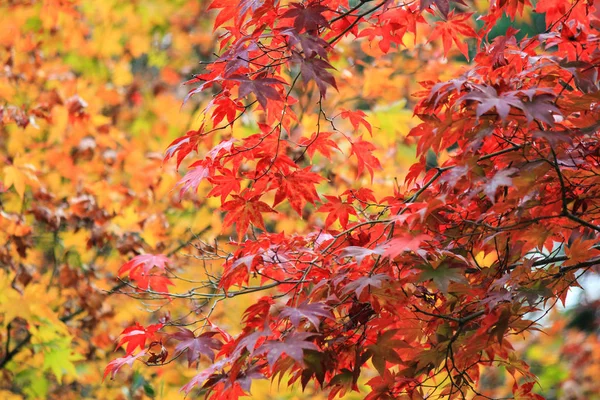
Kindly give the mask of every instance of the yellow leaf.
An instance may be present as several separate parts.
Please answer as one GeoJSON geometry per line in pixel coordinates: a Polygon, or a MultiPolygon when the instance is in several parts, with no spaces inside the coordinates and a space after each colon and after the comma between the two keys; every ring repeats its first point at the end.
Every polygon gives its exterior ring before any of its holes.
{"type": "Polygon", "coordinates": [[[492,266],[493,264],[497,259],[497,254],[492,252],[486,255],[485,252],[481,251],[475,256],[475,260],[478,266],[482,268],[488,268],[492,266]]]}
{"type": "Polygon", "coordinates": [[[24,195],[26,184],[26,175],[19,169],[14,166],[5,166],[4,169],[4,184],[7,189],[13,187],[21,199],[25,196],[24,195]]]}
{"type": "Polygon", "coordinates": [[[0,390],[0,398],[6,400],[21,400],[24,398],[23,397],[12,392],[5,390],[0,390]]]}
{"type": "Polygon", "coordinates": [[[132,83],[133,77],[130,70],[130,66],[128,61],[121,61],[113,68],[112,77],[113,83],[119,86],[126,86],[132,83]]]}

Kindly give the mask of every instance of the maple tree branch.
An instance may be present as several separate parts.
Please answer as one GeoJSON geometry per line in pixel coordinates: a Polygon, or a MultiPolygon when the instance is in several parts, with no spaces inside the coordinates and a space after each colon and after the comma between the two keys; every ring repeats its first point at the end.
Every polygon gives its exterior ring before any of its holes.
{"type": "MultiPolygon", "coordinates": [[[[447,166],[445,167],[438,167],[435,175],[428,181],[416,192],[410,197],[406,201],[406,203],[411,203],[417,200],[417,198],[433,184],[444,172],[455,168],[455,166],[447,166]]],[[[522,149],[525,146],[521,145],[513,145],[512,146],[495,152],[484,155],[478,158],[477,162],[483,161],[504,154],[522,149]]]]}
{"type": "Polygon", "coordinates": [[[481,310],[469,315],[460,318],[452,317],[448,315],[431,313],[420,309],[416,306],[413,305],[413,308],[418,312],[432,317],[439,318],[451,321],[457,323],[461,326],[485,314],[486,310],[481,310]]]}
{"type": "Polygon", "coordinates": [[[525,145],[517,145],[513,144],[512,146],[498,151],[481,156],[478,160],[479,161],[487,160],[488,159],[504,154],[522,149],[525,145]]]}
{"type": "Polygon", "coordinates": [[[437,170],[434,176],[427,182],[416,192],[410,197],[406,200],[406,203],[411,203],[417,200],[419,196],[431,186],[443,173],[444,172],[450,169],[454,168],[454,166],[448,166],[450,167],[437,168],[437,170]]]}
{"type": "Polygon", "coordinates": [[[383,6],[388,2],[386,0],[360,14],[356,15],[356,19],[337,35],[328,42],[331,45],[341,38],[359,23],[362,19],[364,17],[370,14],[383,6]]]}
{"type": "MultiPolygon", "coordinates": [[[[28,344],[32,336],[30,332],[27,332],[26,337],[15,346],[12,351],[6,352],[5,356],[1,362],[0,360],[0,370],[4,368],[22,349],[24,346],[28,344]]],[[[6,348],[8,349],[8,339],[6,348]]]]}
{"type": "Polygon", "coordinates": [[[342,13],[338,16],[330,20],[328,24],[332,24],[337,21],[341,19],[346,17],[351,16],[351,13],[357,10],[364,5],[364,4],[374,0],[360,0],[357,5],[353,7],[347,11],[342,13]]]}
{"type": "Polygon", "coordinates": [[[578,223],[598,232],[600,232],[600,226],[599,226],[587,221],[580,218],[568,211],[567,210],[565,216],[573,221],[578,223]]]}
{"type": "Polygon", "coordinates": [[[576,264],[570,266],[560,267],[558,272],[552,275],[554,277],[559,277],[565,274],[565,273],[584,268],[588,268],[593,266],[600,265],[600,258],[596,258],[591,260],[580,262],[576,264]]]}
{"type": "Polygon", "coordinates": [[[438,318],[448,320],[453,322],[458,323],[461,321],[459,320],[461,319],[442,314],[436,314],[425,311],[418,308],[417,306],[413,305],[414,310],[422,314],[436,318],[438,318]]]}
{"type": "Polygon", "coordinates": [[[561,190],[562,211],[564,216],[571,220],[589,228],[598,232],[600,232],[600,226],[596,225],[581,218],[575,215],[569,211],[567,205],[568,205],[567,198],[565,181],[562,173],[559,166],[557,157],[555,151],[551,148],[551,153],[553,157],[553,161],[551,164],[555,170],[558,178],[561,190]]]}

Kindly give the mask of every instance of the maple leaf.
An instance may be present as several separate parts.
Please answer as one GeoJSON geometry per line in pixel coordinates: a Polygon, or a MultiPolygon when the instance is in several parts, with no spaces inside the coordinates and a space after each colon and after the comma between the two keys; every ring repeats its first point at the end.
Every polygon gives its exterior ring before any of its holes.
{"type": "Polygon", "coordinates": [[[443,264],[435,268],[429,264],[418,267],[424,271],[419,274],[418,281],[421,282],[425,282],[431,280],[442,293],[448,293],[448,287],[451,282],[456,282],[467,283],[467,282],[464,276],[458,268],[451,268],[443,264]]]}
{"type": "Polygon", "coordinates": [[[259,200],[261,196],[250,196],[247,191],[246,194],[238,195],[232,195],[233,199],[223,204],[221,209],[228,212],[223,222],[223,228],[230,226],[235,222],[239,240],[241,240],[251,223],[261,229],[265,230],[262,213],[275,211],[265,203],[259,200]]]}
{"type": "Polygon", "coordinates": [[[376,149],[372,143],[362,140],[362,136],[358,140],[351,143],[351,154],[355,155],[357,159],[357,176],[361,176],[365,168],[365,166],[371,176],[371,180],[373,181],[374,169],[381,169],[381,165],[379,161],[371,152],[376,149]]]}
{"type": "Polygon", "coordinates": [[[9,165],[4,167],[4,184],[3,182],[6,191],[12,186],[18,194],[20,198],[24,197],[26,186],[29,183],[37,182],[37,178],[35,177],[34,170],[33,166],[29,165],[19,167],[13,165],[9,165]]]}
{"type": "Polygon", "coordinates": [[[246,97],[251,93],[255,95],[257,100],[263,109],[267,110],[267,104],[269,100],[277,101],[278,102],[282,100],[280,93],[277,91],[276,86],[286,84],[284,81],[274,78],[258,77],[254,79],[238,75],[230,76],[228,80],[240,82],[238,93],[239,97],[242,98],[246,97]]]}
{"type": "MultiPolygon", "coordinates": [[[[503,307],[501,312],[493,324],[493,326],[489,329],[489,333],[494,336],[495,336],[499,344],[502,344],[505,334],[509,330],[510,326],[510,320],[513,315],[508,307],[503,307]]],[[[490,318],[494,318],[496,315],[489,315],[490,318]]]]}
{"type": "Polygon", "coordinates": [[[337,86],[334,76],[326,69],[333,69],[333,67],[326,61],[316,56],[308,57],[302,57],[298,56],[295,58],[300,64],[300,68],[304,82],[315,81],[320,92],[321,96],[325,97],[327,90],[327,85],[334,87],[337,91],[337,86]]]}
{"type": "Polygon", "coordinates": [[[228,169],[223,169],[219,171],[223,174],[221,175],[215,175],[209,178],[209,181],[213,184],[213,188],[211,190],[207,195],[207,197],[217,196],[221,196],[221,202],[223,203],[229,194],[233,192],[235,193],[239,193],[241,186],[240,181],[234,172],[228,169]]]}
{"type": "Polygon", "coordinates": [[[486,45],[486,50],[491,57],[493,65],[503,66],[508,64],[508,61],[505,56],[505,52],[509,44],[515,46],[516,46],[517,42],[515,36],[519,31],[513,27],[509,27],[504,35],[496,37],[492,42],[491,45],[486,45]]]}
{"type": "Polygon", "coordinates": [[[327,51],[328,43],[324,39],[305,33],[300,35],[296,29],[286,29],[280,34],[287,35],[290,39],[290,45],[298,47],[300,45],[305,56],[305,57],[310,58],[318,55],[323,59],[327,59],[327,51]]]}
{"type": "Polygon", "coordinates": [[[165,163],[177,153],[176,165],[178,169],[181,163],[185,157],[192,152],[197,150],[199,142],[203,136],[203,125],[197,130],[188,131],[186,135],[176,139],[170,144],[165,152],[164,161],[165,163]]]}
{"type": "Polygon", "coordinates": [[[373,255],[384,255],[384,250],[382,247],[371,249],[358,246],[349,246],[342,249],[338,257],[339,259],[346,257],[352,257],[356,259],[356,263],[359,265],[361,264],[364,258],[373,255]]]}
{"type": "Polygon", "coordinates": [[[229,138],[231,139],[221,141],[221,142],[210,150],[207,154],[207,158],[214,160],[223,153],[228,154],[232,153],[233,146],[237,139],[233,138],[229,138]]]}
{"type": "Polygon", "coordinates": [[[524,111],[530,121],[534,119],[538,120],[552,126],[555,124],[555,120],[554,116],[562,116],[562,114],[558,108],[554,104],[555,96],[551,94],[543,94],[534,97],[532,101],[526,102],[523,105],[524,111]]]}
{"type": "Polygon", "coordinates": [[[325,318],[333,318],[330,307],[323,303],[309,303],[305,302],[295,307],[286,307],[281,311],[280,316],[282,318],[289,318],[293,326],[297,328],[300,324],[300,321],[304,318],[314,326],[318,331],[320,323],[320,317],[325,318]]]}
{"type": "Polygon", "coordinates": [[[484,192],[489,199],[493,202],[495,202],[495,197],[497,189],[502,186],[512,186],[512,180],[511,176],[518,172],[518,169],[514,168],[510,168],[498,172],[491,178],[493,179],[488,180],[484,188],[484,192]]]}
{"type": "Polygon", "coordinates": [[[247,12],[250,11],[254,12],[258,9],[263,5],[265,1],[263,0],[240,0],[238,5],[239,11],[239,15],[241,16],[246,15],[247,12]]]}
{"type": "Polygon", "coordinates": [[[476,92],[469,93],[461,97],[459,101],[472,100],[476,101],[480,103],[477,107],[476,112],[476,116],[479,117],[493,108],[495,108],[497,114],[502,120],[506,120],[510,111],[510,107],[514,107],[523,110],[525,109],[525,104],[516,96],[514,92],[498,95],[497,90],[490,86],[479,86],[478,84],[476,92]]]}
{"type": "Polygon", "coordinates": [[[117,345],[117,349],[127,342],[126,354],[130,355],[138,347],[143,350],[145,347],[146,340],[153,340],[157,331],[159,331],[164,326],[161,323],[147,326],[149,327],[144,327],[137,322],[135,325],[127,328],[121,333],[119,341],[117,345]]]}
{"type": "Polygon", "coordinates": [[[291,3],[289,8],[285,13],[281,15],[281,18],[294,18],[294,27],[299,34],[304,30],[308,32],[315,31],[322,27],[328,27],[329,24],[326,18],[322,14],[329,9],[328,8],[315,2],[307,4],[299,3],[291,3]]]}
{"type": "Polygon", "coordinates": [[[124,357],[118,358],[108,363],[108,364],[105,368],[103,376],[103,382],[110,373],[113,380],[118,371],[125,365],[133,366],[133,363],[138,359],[146,354],[146,350],[142,350],[142,351],[135,355],[128,355],[124,357]]]}
{"type": "Polygon", "coordinates": [[[319,132],[317,133],[313,133],[310,138],[302,137],[299,142],[299,145],[305,147],[309,157],[313,158],[316,151],[319,151],[325,158],[330,158],[332,149],[335,149],[339,151],[339,147],[337,146],[336,142],[330,139],[333,132],[319,132]]]}
{"type": "Polygon", "coordinates": [[[167,263],[170,263],[170,259],[162,254],[155,255],[151,254],[142,254],[134,257],[129,261],[121,266],[118,272],[119,275],[123,275],[127,273],[132,273],[136,272],[140,269],[142,269],[141,275],[148,274],[152,268],[156,268],[162,271],[166,270],[167,263]]]}
{"type": "Polygon", "coordinates": [[[470,37],[477,37],[476,33],[471,26],[467,23],[473,13],[462,13],[458,14],[452,11],[447,16],[446,20],[438,21],[428,40],[430,42],[440,37],[441,37],[444,49],[444,55],[447,56],[452,46],[452,42],[453,40],[461,53],[468,59],[469,59],[467,42],[463,40],[463,36],[470,37]]]}
{"type": "Polygon", "coordinates": [[[228,360],[227,359],[223,359],[214,363],[194,376],[187,384],[182,387],[180,391],[184,392],[187,394],[194,389],[194,387],[198,386],[204,382],[212,375],[216,372],[221,370],[226,364],[228,360]]]}
{"type": "Polygon", "coordinates": [[[197,191],[198,187],[202,181],[210,176],[210,169],[202,165],[198,165],[196,166],[192,165],[191,168],[180,181],[177,182],[176,186],[181,186],[180,193],[179,192],[180,197],[183,197],[184,193],[190,189],[197,191]]]}
{"type": "Polygon", "coordinates": [[[385,274],[373,274],[375,275],[361,277],[346,285],[344,292],[347,293],[354,291],[354,292],[359,299],[364,290],[368,287],[372,287],[381,288],[383,282],[390,280],[389,276],[385,274]]]}
{"type": "Polygon", "coordinates": [[[569,243],[564,249],[565,255],[569,258],[564,262],[563,266],[571,266],[584,261],[591,258],[597,258],[600,254],[600,250],[595,247],[597,243],[596,240],[586,240],[582,238],[578,238],[569,243]]]}
{"type": "Polygon", "coordinates": [[[286,198],[294,210],[300,215],[305,202],[309,202],[313,204],[320,199],[314,185],[320,183],[324,178],[314,172],[310,172],[310,167],[301,170],[295,171],[288,175],[282,175],[279,180],[279,186],[276,192],[274,199],[273,207],[280,203],[286,198]]]}
{"type": "Polygon", "coordinates": [[[304,350],[313,350],[318,351],[319,349],[313,342],[305,340],[316,335],[315,333],[305,332],[296,332],[284,338],[283,341],[269,340],[259,347],[256,351],[259,354],[266,354],[266,359],[271,368],[284,353],[298,363],[303,365],[304,350]]]}
{"type": "Polygon", "coordinates": [[[417,236],[407,235],[403,237],[396,237],[391,240],[384,246],[385,250],[384,256],[389,257],[392,259],[405,252],[412,252],[419,253],[422,246],[422,243],[432,238],[427,235],[422,234],[417,236]]]}
{"type": "Polygon", "coordinates": [[[221,25],[239,15],[238,12],[238,8],[233,6],[231,1],[227,0],[213,0],[208,7],[208,9],[222,9],[217,15],[214,22],[213,29],[214,31],[221,25]]]}
{"type": "Polygon", "coordinates": [[[325,195],[325,198],[329,201],[317,209],[317,212],[324,212],[328,213],[325,223],[325,227],[330,226],[335,220],[339,220],[340,224],[345,230],[348,224],[349,215],[357,215],[355,210],[351,203],[344,202],[338,197],[325,195]]]}
{"type": "Polygon", "coordinates": [[[215,126],[219,124],[224,118],[227,118],[227,123],[232,124],[236,117],[238,111],[243,111],[244,107],[242,103],[238,101],[237,102],[226,96],[221,96],[211,101],[211,102],[206,108],[215,107],[212,114],[212,119],[215,126]]]}
{"type": "Polygon", "coordinates": [[[358,130],[361,124],[366,128],[372,136],[372,128],[370,123],[365,119],[366,115],[362,110],[351,111],[343,109],[340,115],[342,118],[349,119],[351,123],[355,130],[358,130]]]}
{"type": "Polygon", "coordinates": [[[135,283],[138,290],[151,290],[160,294],[164,294],[168,296],[169,291],[167,286],[174,286],[174,283],[167,277],[163,275],[145,274],[139,269],[130,272],[129,277],[135,283]]]}
{"type": "Polygon", "coordinates": [[[204,355],[214,362],[214,352],[222,347],[222,343],[220,341],[213,337],[218,332],[205,332],[198,336],[188,329],[184,328],[179,328],[179,332],[170,335],[168,337],[179,341],[175,348],[175,352],[186,352],[188,362],[188,366],[199,360],[201,355],[204,355]]]}
{"type": "Polygon", "coordinates": [[[247,349],[249,353],[253,353],[257,345],[257,342],[263,338],[267,337],[273,334],[272,332],[267,326],[265,330],[259,330],[249,333],[241,338],[237,344],[233,354],[238,355],[245,349],[247,349]]]}
{"type": "Polygon", "coordinates": [[[386,366],[386,362],[394,364],[400,364],[404,362],[396,350],[400,348],[413,348],[403,340],[397,339],[395,337],[399,330],[393,329],[384,332],[378,335],[376,343],[367,347],[371,352],[373,365],[382,377],[389,370],[386,366]]]}

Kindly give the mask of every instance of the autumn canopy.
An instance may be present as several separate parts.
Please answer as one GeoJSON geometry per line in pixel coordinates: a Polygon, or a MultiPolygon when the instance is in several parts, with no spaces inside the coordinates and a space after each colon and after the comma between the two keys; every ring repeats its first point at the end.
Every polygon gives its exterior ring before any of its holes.
{"type": "MultiPolygon", "coordinates": [[[[15,12],[11,30],[1,36],[0,141],[5,162],[1,190],[4,247],[0,253],[0,325],[4,344],[0,366],[12,384],[0,389],[11,391],[49,370],[55,375],[30,398],[59,393],[62,376],[77,376],[78,361],[97,362],[104,371],[88,378],[89,388],[118,387],[135,365],[129,392],[155,396],[153,384],[162,378],[191,398],[199,393],[211,399],[234,399],[251,393],[267,379],[281,392],[304,389],[327,396],[370,399],[495,398],[541,399],[543,372],[535,370],[521,344],[548,323],[540,320],[587,276],[596,274],[600,260],[600,7],[591,0],[398,1],[354,0],[276,1],[272,0],[152,1],[95,9],[95,2],[47,1],[1,6],[15,12]],[[15,361],[26,352],[41,359],[42,370],[25,375],[15,361]],[[48,299],[26,300],[26,312],[11,306],[44,290],[48,299]],[[120,354],[98,354],[98,349],[113,350],[115,343],[120,354]],[[81,333],[94,344],[75,340],[81,333]]],[[[567,379],[560,370],[551,384],[567,379]]]]}

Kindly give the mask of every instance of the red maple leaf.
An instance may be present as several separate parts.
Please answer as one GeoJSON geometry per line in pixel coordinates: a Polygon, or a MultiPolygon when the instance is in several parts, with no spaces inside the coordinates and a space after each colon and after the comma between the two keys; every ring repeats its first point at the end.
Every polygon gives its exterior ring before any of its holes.
{"type": "Polygon", "coordinates": [[[129,277],[136,285],[136,289],[142,291],[152,290],[158,294],[163,294],[168,296],[169,291],[167,286],[174,286],[174,283],[167,277],[163,275],[145,274],[139,269],[129,273],[129,277]]]}
{"type": "Polygon", "coordinates": [[[350,111],[345,109],[340,113],[341,117],[345,119],[349,119],[351,123],[355,130],[358,130],[361,124],[366,128],[372,136],[372,128],[370,123],[365,119],[366,114],[361,110],[350,111]]]}
{"type": "Polygon", "coordinates": [[[368,287],[375,287],[380,288],[384,281],[390,280],[390,276],[383,274],[377,274],[370,276],[365,276],[357,279],[345,286],[345,293],[354,292],[359,299],[364,290],[368,287]]]}
{"type": "Polygon", "coordinates": [[[348,224],[349,215],[357,215],[356,211],[351,203],[343,202],[340,197],[324,195],[328,202],[322,205],[316,212],[324,212],[328,213],[325,223],[325,227],[330,226],[335,220],[339,220],[340,224],[345,230],[348,224]]]}
{"type": "Polygon", "coordinates": [[[168,161],[171,158],[177,153],[177,167],[178,169],[184,158],[192,152],[197,151],[199,143],[203,136],[203,127],[201,127],[197,130],[188,131],[186,135],[178,138],[170,144],[165,152],[164,162],[168,161]]]}
{"type": "Polygon", "coordinates": [[[381,169],[381,165],[379,161],[371,152],[376,149],[372,143],[362,140],[362,136],[359,139],[351,144],[352,149],[351,154],[354,154],[357,158],[357,176],[361,176],[365,168],[368,170],[371,176],[371,180],[373,179],[374,169],[381,169]]]}
{"type": "Polygon", "coordinates": [[[129,272],[130,274],[136,272],[140,269],[142,270],[141,274],[143,275],[148,274],[152,268],[156,268],[162,271],[166,271],[166,265],[170,262],[169,258],[162,254],[155,255],[151,254],[142,254],[134,257],[129,261],[121,266],[118,272],[119,275],[123,275],[129,272]]]}
{"type": "Polygon", "coordinates": [[[293,209],[300,215],[302,215],[302,209],[306,201],[313,204],[320,199],[314,185],[325,179],[319,175],[310,171],[310,167],[304,169],[292,172],[291,174],[279,177],[279,186],[275,195],[273,207],[280,203],[285,199],[289,201],[293,209]]]}
{"type": "Polygon", "coordinates": [[[209,5],[208,9],[222,9],[216,16],[213,28],[214,29],[218,28],[219,26],[239,15],[238,12],[237,5],[234,1],[228,0],[215,0],[209,5]]]}
{"type": "Polygon", "coordinates": [[[181,390],[187,394],[195,387],[199,385],[205,381],[213,374],[223,368],[227,360],[226,359],[220,360],[214,363],[207,368],[203,370],[192,378],[187,384],[183,386],[181,390]]]}
{"type": "Polygon", "coordinates": [[[512,184],[512,180],[511,175],[517,174],[518,169],[514,168],[510,168],[505,170],[499,171],[490,179],[487,182],[484,188],[484,192],[489,199],[493,202],[495,202],[495,198],[496,192],[499,187],[505,186],[509,186],[512,184]]]}
{"type": "Polygon", "coordinates": [[[380,248],[371,249],[358,246],[349,246],[342,249],[338,257],[341,259],[347,257],[351,257],[356,259],[356,264],[360,265],[365,257],[376,255],[383,255],[384,249],[380,247],[380,248]]]}
{"type": "Polygon", "coordinates": [[[180,193],[180,197],[183,197],[183,194],[190,189],[197,191],[198,187],[202,181],[210,176],[210,169],[202,165],[195,165],[196,163],[190,166],[191,168],[180,181],[177,182],[176,186],[181,186],[180,193]]]}
{"type": "Polygon", "coordinates": [[[327,158],[330,158],[332,149],[340,150],[339,149],[338,145],[332,140],[330,138],[333,132],[321,132],[317,133],[313,133],[310,138],[304,137],[300,139],[299,144],[307,149],[305,150],[311,158],[313,157],[315,152],[318,151],[327,158]]]}
{"type": "Polygon", "coordinates": [[[104,371],[103,378],[103,382],[109,374],[112,374],[111,379],[113,379],[118,371],[125,365],[132,366],[135,361],[146,354],[146,350],[142,350],[141,352],[135,355],[128,355],[124,357],[118,358],[110,362],[106,367],[104,371]]]}
{"type": "Polygon", "coordinates": [[[162,328],[163,324],[159,323],[145,327],[136,322],[135,325],[127,328],[121,333],[119,341],[117,345],[117,349],[124,344],[127,343],[126,350],[126,354],[131,355],[136,348],[145,349],[145,344],[147,340],[155,340],[156,332],[162,328]]]}
{"type": "Polygon", "coordinates": [[[265,228],[262,213],[275,211],[265,203],[259,200],[261,196],[252,196],[247,192],[240,195],[233,195],[233,199],[223,204],[221,209],[227,212],[223,222],[223,228],[230,226],[235,222],[238,235],[238,239],[241,241],[248,228],[251,223],[256,226],[264,230],[265,228]]]}
{"type": "Polygon", "coordinates": [[[476,116],[479,117],[493,108],[495,108],[497,114],[502,120],[506,120],[510,111],[511,107],[513,107],[524,110],[525,106],[521,100],[514,92],[498,94],[495,88],[489,86],[477,85],[474,91],[465,95],[459,99],[459,101],[472,100],[479,102],[476,111],[476,116]]]}
{"type": "Polygon", "coordinates": [[[215,108],[212,114],[212,118],[214,126],[218,125],[224,118],[227,118],[227,121],[230,125],[235,119],[236,115],[238,111],[243,111],[244,107],[242,103],[238,101],[233,101],[230,97],[226,96],[220,96],[212,101],[207,107],[208,108],[214,106],[215,108]]]}
{"type": "Polygon", "coordinates": [[[441,37],[444,49],[444,55],[447,56],[452,46],[452,40],[454,42],[462,54],[468,59],[468,46],[463,37],[477,37],[476,33],[468,23],[472,13],[460,13],[458,14],[452,11],[448,15],[447,20],[437,22],[435,27],[428,40],[431,41],[441,37]]]}
{"type": "Polygon", "coordinates": [[[221,175],[216,175],[209,178],[209,181],[213,184],[213,188],[211,190],[207,195],[207,197],[217,196],[221,196],[221,200],[222,204],[224,201],[231,192],[239,193],[241,186],[240,181],[234,172],[228,169],[223,169],[219,171],[223,174],[221,175]]]}

